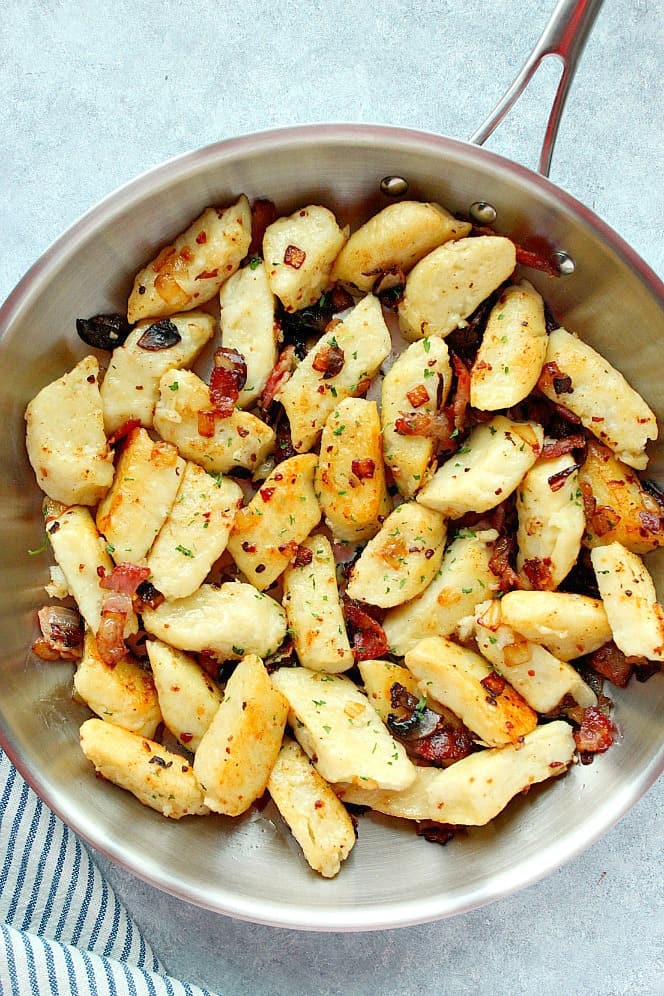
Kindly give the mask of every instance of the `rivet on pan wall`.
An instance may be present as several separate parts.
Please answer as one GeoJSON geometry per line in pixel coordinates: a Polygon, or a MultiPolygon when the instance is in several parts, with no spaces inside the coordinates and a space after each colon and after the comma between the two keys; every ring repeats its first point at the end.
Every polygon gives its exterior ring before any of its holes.
{"type": "Polygon", "coordinates": [[[472,219],[483,224],[491,224],[496,220],[497,214],[496,210],[490,203],[483,201],[476,201],[469,207],[469,213],[472,219]]]}
{"type": "Polygon", "coordinates": [[[552,253],[552,259],[554,263],[558,268],[560,275],[567,276],[573,274],[575,271],[575,263],[572,257],[564,251],[560,250],[552,253]]]}
{"type": "Polygon", "coordinates": [[[402,196],[408,193],[409,185],[405,178],[398,176],[385,176],[380,182],[380,192],[386,196],[394,198],[402,196]]]}

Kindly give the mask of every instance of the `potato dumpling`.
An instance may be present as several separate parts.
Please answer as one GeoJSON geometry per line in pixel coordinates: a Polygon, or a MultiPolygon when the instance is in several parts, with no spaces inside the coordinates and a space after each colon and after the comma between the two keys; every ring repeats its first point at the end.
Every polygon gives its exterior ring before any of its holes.
{"type": "Polygon", "coordinates": [[[335,260],[330,279],[349,284],[366,293],[378,285],[381,290],[399,283],[402,274],[407,274],[417,262],[431,251],[446,242],[468,235],[471,229],[471,224],[456,219],[439,204],[408,200],[389,205],[372,217],[353,233],[335,260]]]}
{"type": "Polygon", "coordinates": [[[261,659],[250,654],[240,662],[227,683],[223,699],[196,752],[193,769],[204,789],[205,803],[211,810],[235,817],[246,811],[265,791],[271,772],[280,750],[288,712],[288,705],[284,697],[275,689],[261,659]]]}
{"type": "Polygon", "coordinates": [[[317,462],[315,454],[301,454],[282,461],[262,484],[249,504],[237,512],[228,543],[228,549],[235,562],[247,579],[260,591],[269,587],[296,556],[298,545],[303,542],[320,520],[321,511],[314,489],[314,478],[317,462]]]}
{"type": "Polygon", "coordinates": [[[99,366],[96,357],[87,356],[62,377],[43,388],[28,405],[25,413],[27,453],[39,486],[49,497],[66,505],[94,505],[105,495],[113,480],[113,455],[104,432],[102,405],[98,383],[99,366]]]}
{"type": "Polygon", "coordinates": [[[264,263],[257,258],[232,276],[222,287],[219,298],[221,310],[220,315],[221,341],[224,348],[234,349],[241,353],[247,365],[247,380],[239,395],[237,405],[241,408],[250,407],[260,395],[277,360],[277,342],[279,329],[275,321],[275,298],[270,288],[264,263]]]}
{"type": "Polygon", "coordinates": [[[128,322],[133,323],[141,319],[165,316],[195,308],[212,299],[218,292],[223,282],[235,272],[248,251],[251,240],[251,210],[246,196],[242,195],[237,202],[224,210],[214,207],[207,208],[173,243],[162,248],[157,257],[137,274],[128,303],[128,322]]]}
{"type": "Polygon", "coordinates": [[[190,751],[195,753],[222,700],[222,693],[218,686],[198,664],[194,658],[154,638],[145,642],[164,724],[180,743],[190,751]]]}
{"type": "MultiPolygon", "coordinates": [[[[186,370],[166,372],[160,382],[160,395],[155,409],[154,427],[163,439],[174,444],[182,456],[199,464],[207,471],[225,473],[239,467],[255,471],[274,448],[275,432],[263,421],[251,413],[235,409],[228,418],[212,418],[211,435],[200,435],[200,415],[211,411],[209,388],[194,372],[186,370]]],[[[207,433],[207,416],[204,422],[207,433]]]]}
{"type": "Polygon", "coordinates": [[[442,516],[413,502],[409,502],[398,506],[387,518],[379,531],[367,544],[352,569],[347,589],[348,597],[382,607],[399,605],[419,595],[435,577],[442,559],[446,528],[442,516]]]}
{"type": "Polygon", "coordinates": [[[84,651],[74,676],[74,687],[78,696],[103,720],[146,737],[153,737],[162,718],[153,676],[129,654],[111,667],[102,660],[99,654],[94,636],[88,631],[85,636],[84,651]]]}
{"type": "Polygon", "coordinates": [[[177,649],[196,652],[208,651],[221,660],[240,659],[250,652],[266,658],[275,652],[285,638],[287,626],[285,612],[275,600],[259,592],[251,584],[240,582],[227,582],[218,587],[206,583],[190,596],[171,602],[165,602],[154,609],[145,607],[142,613],[145,630],[177,649]]]}
{"type": "Polygon", "coordinates": [[[543,299],[527,281],[505,289],[490,314],[478,353],[471,372],[470,403],[481,410],[494,411],[516,405],[526,397],[536,385],[547,349],[547,339],[543,299]]]}
{"type": "Polygon", "coordinates": [[[587,514],[586,529],[583,539],[583,545],[591,548],[617,541],[636,554],[644,554],[664,545],[664,505],[646,491],[635,472],[615,456],[609,448],[594,440],[588,440],[586,459],[579,470],[579,486],[592,504],[592,510],[587,514]]]}
{"type": "Polygon", "coordinates": [[[514,245],[509,239],[499,236],[480,236],[446,243],[425,256],[413,269],[408,277],[403,297],[398,310],[400,328],[407,339],[413,340],[435,335],[445,336],[464,324],[476,307],[510,276],[516,266],[516,253],[514,245]]]}
{"type": "Polygon", "coordinates": [[[354,845],[356,838],[353,823],[347,811],[330,786],[318,773],[307,756],[297,743],[286,738],[270,774],[268,790],[280,813],[300,846],[309,865],[327,879],[335,876],[354,845]]]}
{"type": "Polygon", "coordinates": [[[340,228],[332,212],[320,205],[309,205],[286,217],[281,217],[267,227],[263,240],[263,255],[270,287],[289,313],[315,304],[329,283],[333,262],[347,240],[348,232],[340,228]]]}
{"type": "Polygon", "coordinates": [[[462,620],[473,613],[477,605],[493,595],[498,589],[498,580],[490,568],[494,542],[499,537],[495,530],[475,531],[467,529],[460,531],[445,550],[439,572],[420,596],[387,612],[383,621],[383,627],[392,653],[403,656],[424,637],[437,635],[446,636],[451,634],[462,620]]]}
{"type": "Polygon", "coordinates": [[[444,462],[417,496],[416,500],[450,518],[459,518],[469,511],[480,512],[494,508],[512,494],[541,452],[543,441],[543,428],[537,422],[515,422],[499,414],[489,422],[477,426],[471,433],[464,445],[444,462]]]}
{"type": "Polygon", "coordinates": [[[515,742],[536,727],[537,715],[508,683],[497,676],[486,660],[473,651],[457,644],[445,637],[427,637],[414,646],[405,656],[405,664],[418,679],[421,691],[452,710],[482,741],[490,746],[499,746],[515,742]]]}
{"type": "Polygon", "coordinates": [[[550,459],[540,458],[528,472],[517,489],[516,505],[518,517],[517,542],[517,567],[526,588],[556,589],[567,576],[577,560],[585,527],[585,518],[581,493],[579,489],[577,467],[571,453],[550,459]]]}
{"type": "Polygon", "coordinates": [[[658,430],[656,417],[644,400],[629,384],[623,375],[589,345],[563,328],[559,328],[550,334],[543,372],[539,385],[543,393],[553,401],[562,404],[576,415],[587,429],[613,450],[617,457],[630,466],[639,469],[645,469],[648,459],[645,450],[648,441],[658,439],[658,430]],[[570,378],[569,385],[564,384],[561,392],[560,378],[570,378]]]}
{"type": "Polygon", "coordinates": [[[141,735],[94,718],[84,722],[80,729],[80,743],[84,754],[93,764],[97,773],[109,781],[130,792],[142,803],[169,818],[179,819],[187,815],[206,815],[210,812],[203,799],[203,790],[191,766],[183,757],[168,750],[160,744],[141,735]]]}
{"type": "Polygon", "coordinates": [[[574,593],[542,591],[516,591],[508,591],[501,600],[501,612],[504,623],[534,643],[541,643],[557,658],[567,661],[593,652],[612,638],[611,629],[604,606],[601,600],[574,593]]]}
{"type": "Polygon", "coordinates": [[[389,466],[400,493],[406,498],[412,498],[425,482],[435,451],[434,439],[421,435],[406,435],[399,433],[397,426],[401,421],[433,414],[445,403],[451,384],[451,372],[448,347],[441,337],[432,337],[411,343],[397,358],[383,380],[381,399],[381,415],[385,463],[389,466]]]}
{"type": "Polygon", "coordinates": [[[391,351],[391,340],[378,299],[369,295],[358,303],[346,317],[323,335],[315,347],[310,350],[289,379],[277,392],[276,398],[285,408],[289,421],[294,449],[298,452],[305,452],[313,448],[329,415],[340,401],[347,397],[365,393],[369,383],[391,351]]]}
{"type": "Polygon", "coordinates": [[[316,491],[327,525],[331,530],[335,539],[349,542],[369,539],[377,532],[392,508],[386,484],[380,423],[376,402],[360,398],[347,398],[337,406],[326,421],[321,437],[320,456],[316,472],[316,491]]]}
{"type": "Polygon", "coordinates": [[[599,589],[611,628],[614,642],[626,656],[642,656],[650,660],[664,662],[664,610],[658,602],[654,584],[650,575],[641,558],[618,543],[614,543],[594,548],[591,552],[591,558],[599,589]]]}
{"type": "Polygon", "coordinates": [[[161,378],[168,370],[190,366],[213,335],[215,327],[214,319],[208,313],[193,311],[183,315],[174,315],[169,319],[174,331],[180,338],[176,344],[167,348],[156,350],[143,348],[144,336],[155,325],[150,319],[140,322],[121,346],[114,348],[101,387],[105,431],[110,434],[117,430],[130,420],[138,420],[142,426],[151,427],[153,423],[154,410],[159,397],[159,386],[161,378]]]}
{"type": "Polygon", "coordinates": [[[139,563],[146,556],[174,503],[185,465],[175,446],[161,440],[153,441],[144,428],[132,430],[127,438],[118,460],[112,487],[98,506],[96,519],[98,531],[105,536],[112,556],[116,563],[124,561],[139,563]]]}
{"type": "Polygon", "coordinates": [[[320,674],[304,668],[281,668],[272,675],[272,681],[288,701],[290,709],[289,722],[296,738],[322,776],[329,782],[341,781],[393,789],[406,787],[415,779],[415,767],[407,757],[404,747],[394,740],[365,696],[351,680],[342,675],[320,674]]]}
{"type": "Polygon", "coordinates": [[[334,673],[346,670],[352,666],[354,659],[347,633],[337,585],[334,555],[329,541],[324,535],[314,535],[303,541],[299,555],[283,574],[283,602],[298,658],[302,665],[313,670],[334,673]]]}

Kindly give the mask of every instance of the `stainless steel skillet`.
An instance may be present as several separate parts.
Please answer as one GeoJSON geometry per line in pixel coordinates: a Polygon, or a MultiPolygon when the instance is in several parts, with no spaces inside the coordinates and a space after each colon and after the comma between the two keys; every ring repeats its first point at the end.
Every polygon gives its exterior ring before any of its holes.
{"type": "MultiPolygon", "coordinates": [[[[585,336],[619,366],[663,416],[659,338],[663,298],[661,284],[616,235],[578,203],[533,173],[470,145],[402,130],[361,126],[331,126],[270,133],[220,144],[165,165],[114,194],[69,231],[28,274],[0,312],[3,339],[0,348],[5,388],[1,402],[4,419],[0,511],[4,557],[1,629],[4,654],[0,728],[9,754],[43,797],[92,844],[160,887],[210,908],[264,922],[320,929],[364,929],[415,922],[466,910],[533,881],[588,845],[635,801],[661,768],[662,744],[657,717],[662,695],[660,678],[616,696],[624,742],[590,768],[577,770],[562,782],[526,799],[492,827],[440,851],[380,821],[364,821],[358,852],[335,883],[315,881],[267,819],[257,818],[231,826],[218,819],[173,827],[92,778],[75,745],[80,709],[69,702],[70,668],[25,662],[35,606],[41,604],[46,558],[28,557],[25,552],[40,545],[39,499],[23,454],[22,413],[28,397],[73,362],[80,349],[73,332],[75,316],[121,307],[132,273],[155,246],[180,229],[206,202],[222,202],[239,193],[272,197],[283,211],[314,198],[335,206],[343,219],[386,202],[378,191],[381,178],[390,175],[407,177],[412,195],[438,199],[453,210],[466,211],[476,201],[488,202],[497,212],[496,227],[528,243],[543,241],[573,258],[575,273],[558,280],[531,274],[564,324],[585,336]]],[[[560,6],[559,17],[589,18],[596,3],[560,6]]],[[[662,453],[656,449],[648,472],[662,481],[662,453]]],[[[566,38],[570,22],[558,22],[566,38]]]]}

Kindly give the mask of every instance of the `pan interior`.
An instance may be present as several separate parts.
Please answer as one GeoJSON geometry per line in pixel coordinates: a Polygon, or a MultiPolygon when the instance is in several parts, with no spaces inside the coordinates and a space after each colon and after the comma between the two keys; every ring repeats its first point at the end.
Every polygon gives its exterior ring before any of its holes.
{"type": "MultiPolygon", "coordinates": [[[[0,700],[0,737],[15,763],[43,798],[91,844],[150,882],[199,905],[251,920],[312,929],[367,929],[418,922],[467,910],[536,880],[590,844],[635,802],[661,770],[664,748],[661,720],[664,686],[661,676],[622,692],[611,690],[622,741],[590,767],[578,766],[563,779],[514,802],[490,827],[468,831],[443,849],[378,816],[362,818],[359,843],[337,879],[325,882],[308,870],[272,808],[232,821],[217,817],[167,822],[120,790],[95,779],[78,746],[77,730],[88,712],[71,701],[71,665],[38,662],[26,653],[33,638],[34,610],[44,603],[43,585],[48,581],[48,555],[27,555],[43,544],[40,498],[23,446],[23,413],[29,398],[87,352],[75,333],[75,318],[107,311],[122,311],[136,269],[208,204],[226,204],[243,192],[250,198],[270,197],[282,213],[309,203],[324,203],[351,224],[389,202],[379,192],[380,179],[391,174],[407,178],[411,197],[442,202],[450,211],[467,213],[470,203],[485,199],[497,209],[496,229],[527,243],[542,243],[570,254],[577,265],[573,275],[558,279],[527,271],[561,323],[584,338],[624,373],[664,420],[664,391],[661,364],[662,291],[656,277],[592,214],[537,175],[472,146],[402,130],[359,126],[327,126],[268,133],[220,144],[168,163],[117,192],[81,220],[36,264],[0,311],[0,360],[3,369],[0,524],[4,554],[0,624],[4,692],[0,700]]],[[[664,485],[664,454],[661,444],[653,448],[647,475],[664,485]]],[[[664,588],[661,557],[649,560],[660,594],[664,588]]]]}

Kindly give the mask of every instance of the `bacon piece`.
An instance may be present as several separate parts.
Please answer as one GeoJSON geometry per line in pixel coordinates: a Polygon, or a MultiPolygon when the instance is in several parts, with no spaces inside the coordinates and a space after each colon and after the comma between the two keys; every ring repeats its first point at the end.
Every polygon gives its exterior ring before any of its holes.
{"type": "Polygon", "coordinates": [[[560,273],[559,269],[548,259],[544,257],[541,253],[525,248],[518,243],[514,242],[516,253],[516,261],[519,265],[538,270],[545,273],[550,276],[559,277],[560,273]]]}
{"type": "Polygon", "coordinates": [[[455,430],[453,418],[446,410],[438,413],[417,412],[395,419],[395,429],[398,434],[406,436],[422,436],[430,438],[436,442],[438,452],[456,449],[456,444],[452,435],[455,430]]]}
{"type": "Polygon", "coordinates": [[[439,823],[432,821],[418,821],[416,824],[416,831],[417,835],[422,837],[429,842],[435,843],[443,846],[450,842],[457,833],[459,828],[451,824],[439,823]]]}
{"type": "Polygon", "coordinates": [[[534,589],[539,590],[548,590],[552,588],[552,563],[550,558],[540,558],[537,557],[525,559],[523,565],[523,572],[534,589]]]}
{"type": "Polygon", "coordinates": [[[282,388],[289,378],[296,366],[296,358],[295,347],[289,344],[280,354],[274,367],[269,375],[259,401],[259,406],[263,411],[267,411],[270,407],[278,391],[282,388]]]}
{"type": "Polygon", "coordinates": [[[213,409],[203,409],[198,411],[197,416],[197,427],[198,435],[204,438],[212,438],[215,433],[215,420],[221,416],[219,412],[213,409]]]}
{"type": "Polygon", "coordinates": [[[359,480],[370,479],[374,478],[375,468],[375,462],[369,458],[352,460],[351,467],[352,472],[359,480]]]}
{"type": "Polygon", "coordinates": [[[251,241],[248,252],[249,258],[262,253],[262,246],[264,234],[266,229],[272,222],[276,220],[277,214],[276,207],[273,201],[266,199],[257,199],[251,203],[251,241]]]}
{"type": "Polygon", "coordinates": [[[606,751],[613,743],[617,734],[617,729],[608,716],[595,706],[590,706],[584,710],[580,727],[574,731],[574,738],[578,751],[586,753],[601,753],[606,751]]]}
{"type": "Polygon", "coordinates": [[[618,687],[623,688],[628,684],[635,667],[647,666],[649,661],[644,657],[627,656],[619,649],[613,641],[609,641],[587,657],[587,663],[598,673],[618,687]]]}
{"type": "Polygon", "coordinates": [[[580,464],[573,464],[559,471],[548,478],[548,484],[552,492],[556,492],[560,490],[569,476],[579,469],[580,464]]]}
{"type": "Polygon", "coordinates": [[[460,431],[464,429],[466,412],[470,399],[471,375],[470,370],[459,356],[452,352],[450,357],[457,382],[453,401],[451,405],[455,428],[460,431]]]}
{"type": "Polygon", "coordinates": [[[479,682],[493,698],[497,698],[504,691],[506,684],[504,677],[503,677],[496,672],[492,672],[479,682]]]}
{"type": "Polygon", "coordinates": [[[345,599],[343,603],[343,610],[345,621],[351,632],[352,638],[352,648],[355,661],[378,659],[390,651],[386,636],[382,627],[371,615],[350,599],[345,599]]]}
{"type": "Polygon", "coordinates": [[[344,351],[338,345],[334,339],[331,343],[323,344],[314,357],[312,364],[313,369],[323,374],[323,380],[329,379],[339,374],[343,368],[345,360],[344,351]]]}
{"type": "Polygon", "coordinates": [[[146,581],[150,574],[150,568],[142,567],[129,562],[121,562],[115,566],[110,574],[106,575],[100,579],[100,587],[106,590],[125,594],[131,598],[136,592],[139,585],[146,581]]]}
{"type": "Polygon", "coordinates": [[[491,571],[499,580],[499,590],[504,591],[522,588],[521,580],[513,568],[510,559],[516,543],[511,536],[500,536],[496,541],[489,565],[491,571]]]}
{"type": "Polygon", "coordinates": [[[582,434],[581,433],[569,435],[553,440],[547,440],[543,446],[541,456],[545,459],[553,459],[571,452],[575,449],[583,449],[586,445],[586,437],[582,434]]]}
{"type": "Polygon", "coordinates": [[[455,725],[445,718],[427,707],[424,699],[419,699],[398,682],[394,682],[390,690],[390,696],[392,707],[399,712],[388,716],[387,725],[391,733],[402,742],[410,758],[423,761],[435,766],[443,766],[461,759],[473,751],[474,743],[471,732],[462,724],[455,725]]]}
{"type": "Polygon", "coordinates": [[[221,347],[214,352],[214,364],[210,380],[210,398],[212,406],[221,418],[227,418],[233,413],[240,392],[246,383],[247,375],[247,366],[243,356],[238,350],[221,347]]]}
{"type": "Polygon", "coordinates": [[[165,601],[165,596],[150,582],[146,580],[139,584],[136,590],[134,601],[134,605],[137,612],[142,612],[143,608],[148,607],[154,610],[165,601]]]}
{"type": "Polygon", "coordinates": [[[602,506],[596,506],[594,511],[590,518],[590,525],[594,533],[599,537],[603,536],[615,529],[621,518],[615,510],[609,506],[604,505],[602,506]]]}

